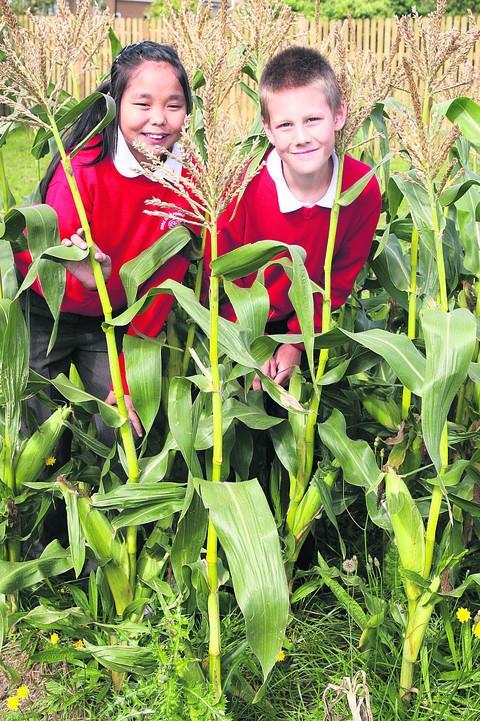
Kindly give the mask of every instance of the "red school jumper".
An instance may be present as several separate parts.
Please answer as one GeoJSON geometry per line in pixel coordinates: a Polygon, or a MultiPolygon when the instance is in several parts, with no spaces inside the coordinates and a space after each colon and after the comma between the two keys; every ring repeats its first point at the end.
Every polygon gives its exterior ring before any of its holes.
{"type": "MultiPolygon", "coordinates": [[[[305,266],[310,278],[323,288],[324,282],[324,267],[331,208],[318,205],[304,206],[290,212],[281,212],[275,183],[265,164],[261,171],[251,180],[238,205],[235,216],[231,220],[236,200],[232,201],[220,219],[218,230],[218,254],[222,255],[238,247],[261,240],[276,240],[284,243],[303,247],[306,252],[305,266]]],[[[381,196],[377,179],[373,177],[358,198],[350,205],[340,209],[332,266],[331,285],[332,310],[345,303],[360,271],[368,257],[381,209],[381,196]]],[[[300,325],[288,296],[290,281],[281,266],[275,265],[265,270],[265,283],[270,299],[269,321],[287,320],[288,332],[294,334],[301,333],[300,325]]],[[[346,190],[370,170],[369,166],[349,156],[345,156],[342,183],[342,191],[346,190]]],[[[322,294],[314,293],[314,318],[315,332],[320,332],[322,324],[322,294]]],[[[220,309],[221,315],[230,320],[236,319],[232,306],[227,302],[220,309]]],[[[234,282],[244,287],[251,286],[256,277],[255,273],[234,282]]],[[[205,266],[209,269],[212,249],[207,248],[205,266]]]]}
{"type": "MultiPolygon", "coordinates": [[[[117,311],[126,308],[126,297],[119,273],[123,264],[134,258],[157,241],[162,235],[179,222],[145,214],[145,200],[155,197],[174,204],[179,208],[175,215],[181,215],[181,211],[189,208],[188,201],[164,186],[141,175],[134,177],[125,177],[115,167],[110,156],[94,165],[86,165],[97,157],[100,149],[98,136],[72,159],[73,170],[85,208],[94,241],[102,251],[110,256],[112,261],[112,273],[106,284],[113,310],[117,311]]],[[[61,163],[56,170],[47,190],[46,203],[57,211],[60,238],[70,237],[81,225],[61,163]]],[[[100,300],[97,292],[88,290],[73,276],[67,271],[65,295],[60,311],[95,317],[103,317],[100,300]]],[[[173,297],[165,293],[156,297],[147,309],[132,319],[127,334],[154,337],[158,335],[172,306],[173,297]]],[[[182,282],[190,262],[181,252],[162,265],[139,290],[139,296],[168,278],[182,282]]],[[[28,250],[15,255],[15,261],[22,275],[26,274],[32,258],[28,250]]],[[[43,295],[38,277],[31,288],[38,294],[43,295]]],[[[124,387],[127,392],[123,353],[120,358],[124,387]]]]}

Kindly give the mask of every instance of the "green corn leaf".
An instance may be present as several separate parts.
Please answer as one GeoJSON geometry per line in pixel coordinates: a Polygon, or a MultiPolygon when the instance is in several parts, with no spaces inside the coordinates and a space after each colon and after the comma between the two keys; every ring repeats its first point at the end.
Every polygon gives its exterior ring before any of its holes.
{"type": "Polygon", "coordinates": [[[183,510],[172,545],[171,554],[171,562],[176,581],[182,593],[185,593],[187,587],[184,576],[184,572],[190,564],[197,562],[206,536],[208,521],[208,514],[198,492],[193,492],[188,508],[183,510]]]}
{"type": "Polygon", "coordinates": [[[450,186],[445,189],[440,196],[440,202],[442,206],[446,207],[454,203],[462,197],[471,187],[480,185],[480,176],[474,176],[474,174],[470,174],[460,182],[450,186]]]}
{"type": "Polygon", "coordinates": [[[110,45],[111,55],[111,62],[113,62],[117,56],[121,51],[123,47],[121,42],[111,26],[108,31],[108,36],[110,45]]]}
{"type": "Polygon", "coordinates": [[[171,380],[169,389],[168,406],[168,417],[170,430],[190,472],[193,476],[200,477],[203,475],[199,461],[194,449],[197,430],[194,420],[191,385],[189,381],[185,378],[176,377],[171,380]]]}
{"type": "Polygon", "coordinates": [[[245,329],[250,331],[252,339],[263,336],[268,318],[270,303],[268,293],[264,285],[257,280],[250,287],[246,288],[241,287],[231,281],[225,280],[223,282],[224,289],[235,311],[239,324],[245,329]]]}
{"type": "MultiPolygon", "coordinates": [[[[211,262],[211,271],[213,276],[220,276],[229,281],[233,281],[239,278],[243,278],[256,271],[278,255],[284,252],[290,252],[291,246],[278,241],[268,240],[263,240],[248,244],[229,252],[211,262]]],[[[305,257],[304,249],[303,253],[305,257]]]]}
{"type": "Polygon", "coordinates": [[[377,171],[383,164],[391,159],[394,153],[390,152],[382,158],[380,162],[375,165],[370,171],[363,176],[350,187],[346,190],[342,192],[338,201],[340,206],[347,206],[354,202],[358,198],[377,171]]]}
{"type": "Polygon", "coordinates": [[[468,374],[470,379],[475,383],[480,384],[480,362],[472,362],[469,366],[468,374]]]}
{"type": "Polygon", "coordinates": [[[270,433],[276,454],[279,460],[289,473],[296,477],[298,470],[298,455],[294,433],[290,424],[286,420],[270,430],[270,433]]]}
{"type": "Polygon", "coordinates": [[[13,299],[17,293],[18,287],[12,248],[10,244],[4,240],[0,240],[0,275],[2,286],[2,294],[4,299],[13,299]]]}
{"type": "Polygon", "coordinates": [[[123,344],[127,381],[132,401],[147,435],[150,431],[160,407],[162,384],[162,347],[156,339],[148,338],[141,338],[126,334],[123,339],[123,344]]]}
{"type": "Polygon", "coordinates": [[[293,262],[293,279],[288,294],[290,300],[297,316],[301,329],[311,377],[315,379],[315,370],[313,354],[314,350],[314,302],[310,279],[306,270],[303,259],[305,251],[297,246],[290,246],[290,252],[293,262]]]}
{"type": "Polygon", "coordinates": [[[182,225],[178,225],[163,235],[152,245],[137,256],[123,265],[119,272],[125,291],[128,305],[132,304],[136,298],[139,287],[145,282],[150,279],[155,272],[171,258],[176,255],[190,242],[192,235],[190,231],[182,225]]]}
{"type": "Polygon", "coordinates": [[[368,331],[353,333],[345,330],[341,331],[350,338],[384,358],[403,384],[417,395],[421,395],[424,383],[426,364],[425,358],[416,348],[411,340],[403,334],[395,334],[379,329],[374,329],[368,331]]]}
{"type": "Polygon", "coordinates": [[[441,468],[440,443],[443,430],[453,399],[467,376],[476,341],[476,323],[474,315],[465,309],[457,309],[452,312],[446,313],[439,310],[425,310],[421,315],[426,351],[425,381],[422,390],[422,428],[425,445],[438,472],[441,468]]]}
{"type": "Polygon", "coordinates": [[[28,588],[52,576],[57,576],[70,570],[73,565],[70,550],[62,547],[56,539],[47,546],[39,558],[31,561],[15,562],[0,560],[0,594],[16,593],[24,588],[28,588]]]}
{"type": "Polygon", "coordinates": [[[480,275],[480,219],[477,215],[478,208],[480,207],[480,188],[476,187],[471,187],[455,204],[457,215],[458,238],[464,251],[464,256],[463,261],[466,271],[475,275],[480,275]]]}
{"type": "Polygon", "coordinates": [[[480,146],[480,105],[471,99],[466,97],[455,98],[446,111],[446,116],[450,121],[458,126],[466,139],[476,146],[480,146]]]}
{"type": "Polygon", "coordinates": [[[99,411],[106,424],[114,428],[120,427],[125,421],[118,411],[117,406],[111,406],[90,394],[80,389],[68,380],[65,374],[60,374],[49,382],[68,400],[72,403],[81,405],[92,412],[99,411]]]}
{"type": "Polygon", "coordinates": [[[112,521],[112,528],[116,530],[130,526],[141,526],[145,524],[159,521],[170,517],[182,510],[183,504],[183,499],[176,501],[164,502],[157,504],[149,504],[139,508],[134,508],[120,512],[112,521]]]}
{"type": "Polygon", "coordinates": [[[147,675],[155,673],[157,669],[158,663],[151,649],[137,646],[116,646],[112,645],[104,646],[95,646],[85,641],[85,649],[81,649],[82,656],[87,658],[91,655],[102,665],[109,670],[124,673],[132,673],[140,675],[147,675]]]}
{"type": "Polygon", "coordinates": [[[352,485],[364,487],[368,491],[373,491],[382,479],[383,475],[377,465],[373,451],[366,441],[359,440],[353,441],[347,436],[345,418],[339,410],[334,409],[328,420],[318,425],[320,438],[339,462],[342,468],[345,480],[352,485]]]}
{"type": "Polygon", "coordinates": [[[106,106],[105,113],[102,119],[97,124],[69,153],[70,158],[72,158],[86,146],[89,141],[103,130],[114,118],[116,114],[116,104],[114,98],[109,95],[97,93],[98,99],[102,98],[105,102],[106,106]]]}
{"type": "Polygon", "coordinates": [[[256,479],[237,483],[221,483],[201,482],[202,499],[210,512],[211,518],[227,558],[236,597],[245,619],[247,639],[262,667],[264,678],[268,676],[282,647],[288,618],[289,602],[288,586],[282,559],[278,534],[273,517],[264,494],[256,479]]]}
{"type": "MultiPolygon", "coordinates": [[[[427,191],[419,181],[412,171],[409,178],[402,176],[395,176],[395,181],[405,198],[409,206],[413,219],[414,223],[418,230],[420,238],[426,246],[433,257],[435,257],[434,224],[430,200],[427,191]]],[[[437,202],[437,217],[440,223],[441,231],[445,225],[445,219],[440,205],[437,202]]]]}
{"type": "Polygon", "coordinates": [[[97,508],[104,509],[113,509],[122,510],[140,508],[147,504],[169,503],[174,502],[182,504],[185,493],[185,484],[170,482],[159,482],[157,483],[145,483],[122,485],[107,493],[94,493],[91,499],[92,505],[97,508]]]}

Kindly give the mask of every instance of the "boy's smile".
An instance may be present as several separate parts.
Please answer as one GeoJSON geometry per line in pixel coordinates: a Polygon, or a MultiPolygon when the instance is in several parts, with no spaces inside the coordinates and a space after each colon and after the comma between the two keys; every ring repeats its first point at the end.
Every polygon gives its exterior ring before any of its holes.
{"type": "Polygon", "coordinates": [[[284,177],[292,193],[300,200],[307,202],[315,202],[321,198],[328,188],[331,179],[333,166],[330,161],[335,145],[335,133],[341,129],[345,122],[346,108],[343,102],[337,111],[332,113],[320,81],[311,84],[270,93],[268,99],[269,120],[264,122],[265,131],[269,140],[275,147],[282,161],[284,177]]]}

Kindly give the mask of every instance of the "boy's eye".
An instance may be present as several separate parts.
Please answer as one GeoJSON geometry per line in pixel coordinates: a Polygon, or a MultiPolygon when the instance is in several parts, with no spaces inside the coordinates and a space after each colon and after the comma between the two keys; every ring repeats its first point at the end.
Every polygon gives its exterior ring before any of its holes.
{"type": "Polygon", "coordinates": [[[312,118],[308,118],[308,122],[317,122],[321,120],[321,118],[319,117],[310,117],[312,118]]]}
{"type": "Polygon", "coordinates": [[[142,107],[148,107],[148,104],[147,103],[137,102],[138,103],[134,103],[134,105],[142,107]]]}
{"type": "Polygon", "coordinates": [[[287,122],[286,122],[279,124],[278,128],[287,128],[291,126],[291,123],[287,122]]]}

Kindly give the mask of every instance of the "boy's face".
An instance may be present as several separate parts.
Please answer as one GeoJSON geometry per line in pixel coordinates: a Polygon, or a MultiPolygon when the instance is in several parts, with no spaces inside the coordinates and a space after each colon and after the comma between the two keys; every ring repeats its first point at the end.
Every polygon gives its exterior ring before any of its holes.
{"type": "Polygon", "coordinates": [[[335,147],[335,132],[341,130],[345,122],[346,114],[346,107],[344,102],[334,114],[327,102],[321,83],[313,83],[308,85],[271,93],[268,99],[269,121],[263,122],[268,139],[275,147],[282,161],[287,182],[291,179],[306,180],[309,176],[313,181],[322,180],[325,173],[329,172],[329,160],[335,147]]]}

